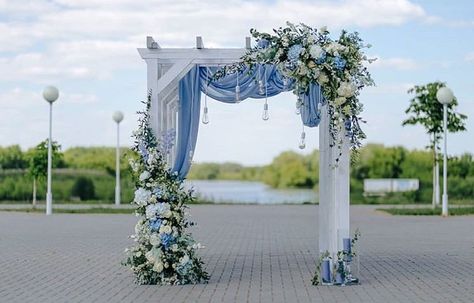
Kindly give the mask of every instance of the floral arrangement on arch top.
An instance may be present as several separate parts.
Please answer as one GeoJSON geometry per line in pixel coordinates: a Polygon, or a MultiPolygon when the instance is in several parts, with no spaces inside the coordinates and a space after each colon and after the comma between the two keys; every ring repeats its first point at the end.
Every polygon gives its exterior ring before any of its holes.
{"type": "Polygon", "coordinates": [[[358,98],[361,89],[366,86],[375,85],[365,63],[371,63],[376,59],[370,59],[363,53],[363,48],[369,48],[370,44],[364,44],[357,32],[351,33],[343,30],[338,40],[332,40],[326,27],[317,30],[304,24],[295,25],[287,21],[287,27],[274,29],[274,34],[259,32],[253,28],[249,31],[258,43],[242,57],[240,62],[224,67],[213,76],[217,79],[221,78],[228,74],[242,71],[246,66],[253,68],[260,64],[270,64],[275,65],[280,73],[289,80],[293,80],[295,84],[293,91],[296,96],[308,93],[311,84],[316,83],[320,85],[323,96],[328,106],[328,112],[331,118],[329,128],[334,143],[341,147],[342,139],[338,134],[345,130],[350,138],[352,150],[358,150],[365,135],[360,126],[360,122],[366,122],[360,117],[363,107],[358,98]]]}

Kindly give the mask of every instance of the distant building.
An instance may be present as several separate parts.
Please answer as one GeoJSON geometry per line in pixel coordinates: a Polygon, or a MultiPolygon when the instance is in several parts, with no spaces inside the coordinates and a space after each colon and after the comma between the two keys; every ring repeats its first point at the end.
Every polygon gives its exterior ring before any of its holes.
{"type": "Polygon", "coordinates": [[[386,179],[364,179],[364,196],[382,196],[388,193],[399,192],[415,191],[419,189],[419,179],[386,179]]]}

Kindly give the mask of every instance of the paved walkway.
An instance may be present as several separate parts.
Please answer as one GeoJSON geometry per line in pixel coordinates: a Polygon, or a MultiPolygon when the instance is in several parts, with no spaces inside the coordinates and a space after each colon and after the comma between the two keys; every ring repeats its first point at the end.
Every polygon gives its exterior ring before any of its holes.
{"type": "Polygon", "coordinates": [[[210,284],[167,287],[134,285],[131,273],[120,265],[125,247],[130,243],[127,237],[132,231],[136,218],[129,215],[78,215],[58,214],[48,217],[41,214],[0,213],[0,302],[273,302],[471,302],[474,297],[474,216],[442,218],[438,217],[397,217],[375,212],[372,206],[352,206],[352,227],[359,227],[362,233],[361,279],[363,285],[346,287],[314,287],[309,283],[315,266],[317,247],[317,206],[285,206],[203,205],[190,208],[194,218],[200,225],[193,229],[196,238],[208,247],[201,252],[211,277],[210,284]]]}

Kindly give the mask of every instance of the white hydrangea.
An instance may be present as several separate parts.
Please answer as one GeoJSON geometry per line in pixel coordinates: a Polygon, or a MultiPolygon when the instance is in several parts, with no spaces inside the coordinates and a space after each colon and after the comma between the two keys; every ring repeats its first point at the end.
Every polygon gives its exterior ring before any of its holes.
{"type": "Polygon", "coordinates": [[[183,257],[179,259],[181,265],[186,265],[189,261],[190,259],[188,255],[184,255],[183,257]]]}
{"type": "Polygon", "coordinates": [[[150,191],[143,188],[140,188],[135,191],[135,193],[134,202],[139,205],[146,205],[151,196],[151,192],[150,191]]]}
{"type": "Polygon", "coordinates": [[[340,54],[339,53],[344,51],[346,47],[336,42],[332,42],[325,47],[325,48],[327,52],[336,56],[340,54]]]}
{"type": "Polygon", "coordinates": [[[171,251],[174,252],[178,251],[178,245],[176,244],[172,244],[171,247],[171,251]]]}
{"type": "Polygon", "coordinates": [[[147,205],[146,208],[145,212],[146,218],[150,219],[154,219],[156,216],[158,210],[159,204],[149,204],[151,205],[147,205]]]}
{"type": "Polygon", "coordinates": [[[150,179],[151,174],[147,171],[146,170],[142,172],[139,177],[140,181],[144,181],[148,179],[149,177],[150,179]]]}
{"type": "Polygon", "coordinates": [[[353,96],[356,91],[357,88],[351,83],[349,82],[341,82],[339,87],[337,90],[337,92],[339,96],[348,98],[353,96]]]}
{"type": "Polygon", "coordinates": [[[310,55],[315,59],[318,60],[316,59],[320,58],[323,53],[323,49],[318,45],[312,45],[309,51],[310,55]]]}

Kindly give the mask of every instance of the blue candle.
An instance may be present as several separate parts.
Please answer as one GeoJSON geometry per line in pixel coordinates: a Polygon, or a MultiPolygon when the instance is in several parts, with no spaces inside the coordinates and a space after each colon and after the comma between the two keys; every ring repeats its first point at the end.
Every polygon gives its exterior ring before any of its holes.
{"type": "Polygon", "coordinates": [[[331,278],[330,263],[328,259],[324,259],[322,262],[321,267],[321,273],[322,283],[331,283],[331,278]]]}
{"type": "Polygon", "coordinates": [[[351,253],[351,239],[349,238],[343,238],[343,251],[347,253],[351,253]]]}

